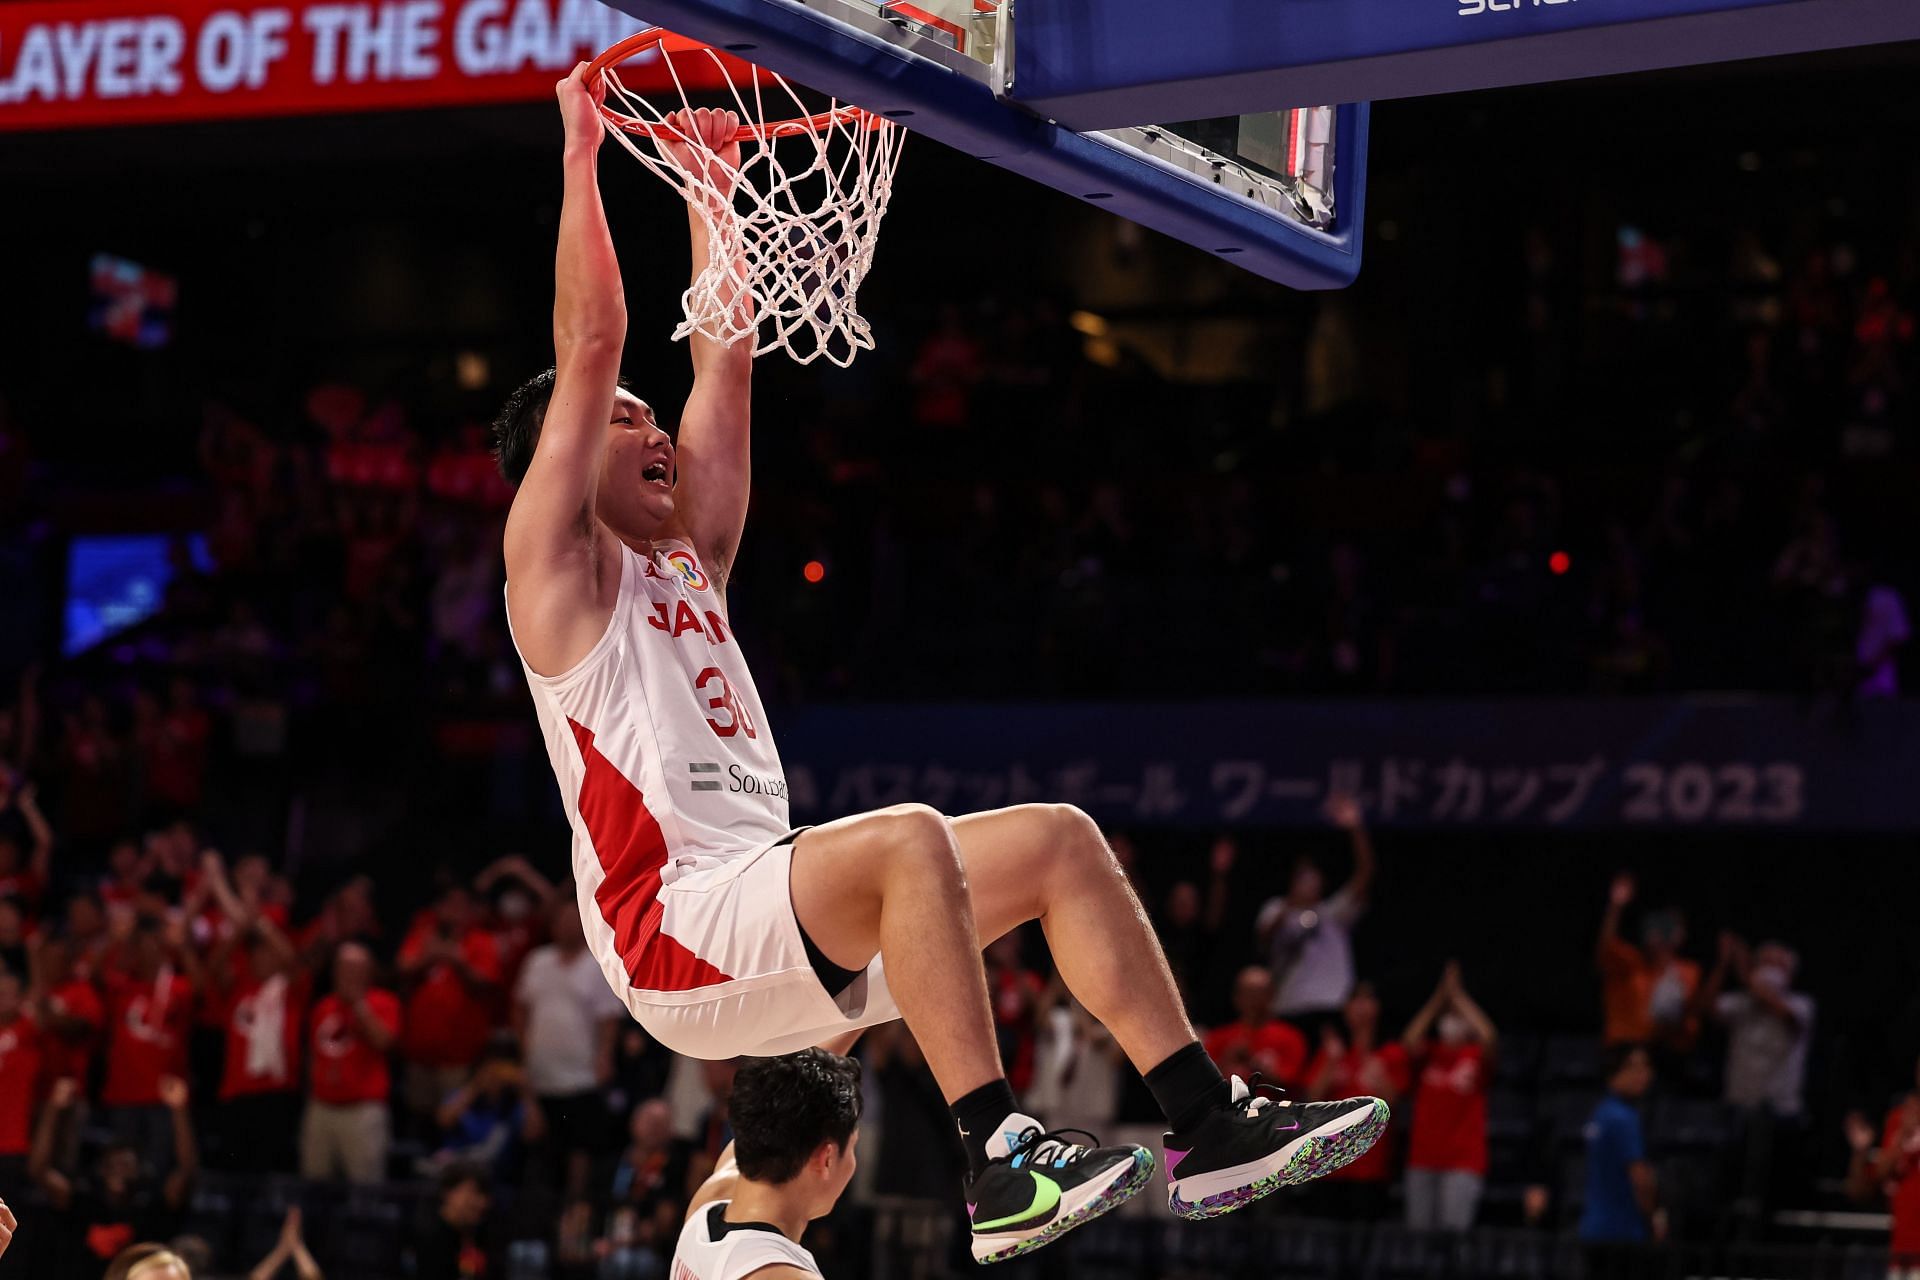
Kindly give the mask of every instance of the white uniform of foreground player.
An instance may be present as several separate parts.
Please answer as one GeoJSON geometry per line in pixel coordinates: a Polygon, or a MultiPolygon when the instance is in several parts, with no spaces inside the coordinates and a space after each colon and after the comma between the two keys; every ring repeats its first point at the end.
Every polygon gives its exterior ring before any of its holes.
{"type": "MultiPolygon", "coordinates": [[[[972,1171],[965,1190],[979,1260],[1023,1254],[1104,1213],[1145,1186],[1156,1162],[1147,1150],[1057,1138],[1020,1110],[1001,1069],[980,954],[982,944],[1038,919],[1067,987],[1112,1033],[1168,1114],[1169,1206],[1185,1217],[1212,1217],[1356,1159],[1385,1129],[1386,1105],[1373,1098],[1297,1106],[1220,1075],[1199,1045],[1147,919],[1097,826],[1071,806],[1034,805],[953,819],[912,804],[789,833],[784,776],[724,600],[742,532],[750,487],[751,345],[690,338],[695,378],[675,439],[659,428],[653,409],[618,382],[626,331],[624,292],[596,181],[603,87],[581,67],[556,87],[567,132],[554,307],[555,368],[516,391],[495,426],[502,470],[519,487],[505,532],[508,613],[574,833],[573,859],[585,932],[608,979],[642,1025],[671,1049],[703,1058],[775,1053],[903,1015],[954,1113],[972,1171]]],[[[724,191],[741,163],[734,118],[722,112],[679,112],[667,118],[681,135],[659,142],[677,166],[707,171],[700,188],[724,191]]],[[[689,207],[693,274],[708,267],[707,214],[689,207]]]]}

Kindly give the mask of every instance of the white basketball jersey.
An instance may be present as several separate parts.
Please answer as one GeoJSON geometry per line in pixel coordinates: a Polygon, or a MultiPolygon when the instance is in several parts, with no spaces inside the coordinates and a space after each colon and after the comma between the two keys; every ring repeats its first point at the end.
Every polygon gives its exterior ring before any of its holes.
{"type": "Polygon", "coordinates": [[[772,1265],[788,1265],[815,1276],[822,1274],[810,1252],[769,1225],[756,1223],[726,1223],[723,1212],[730,1201],[719,1201],[703,1207],[689,1218],[679,1237],[672,1265],[672,1280],[743,1280],[754,1272],[772,1265]]]}
{"type": "Polygon", "coordinates": [[[591,651],[567,672],[549,678],[523,665],[572,832],[572,861],[588,940],[617,989],[681,989],[695,982],[681,962],[639,960],[659,926],[658,890],[676,880],[762,847],[790,831],[786,779],[758,694],[709,575],[688,544],[668,541],[648,558],[619,543],[621,586],[607,629],[591,651]]]}

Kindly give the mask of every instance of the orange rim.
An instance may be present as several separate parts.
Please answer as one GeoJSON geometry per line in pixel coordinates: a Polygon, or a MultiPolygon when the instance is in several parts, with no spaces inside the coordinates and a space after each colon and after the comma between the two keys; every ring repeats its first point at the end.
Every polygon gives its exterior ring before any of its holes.
{"type": "MultiPolygon", "coordinates": [[[[756,125],[741,124],[734,135],[733,142],[743,143],[767,137],[795,136],[802,133],[818,133],[838,123],[859,123],[871,128],[883,123],[882,119],[858,107],[842,106],[829,111],[756,125]]],[[[654,27],[625,38],[605,51],[589,64],[589,73],[601,75],[650,47],[661,46],[663,56],[670,58],[674,51],[666,47],[666,41],[682,39],[662,28],[654,27]]],[[[655,138],[681,136],[663,123],[656,123],[623,113],[603,103],[600,112],[609,123],[627,133],[655,138]]],[[[691,52],[708,48],[688,41],[689,47],[679,52],[691,52]]]]}

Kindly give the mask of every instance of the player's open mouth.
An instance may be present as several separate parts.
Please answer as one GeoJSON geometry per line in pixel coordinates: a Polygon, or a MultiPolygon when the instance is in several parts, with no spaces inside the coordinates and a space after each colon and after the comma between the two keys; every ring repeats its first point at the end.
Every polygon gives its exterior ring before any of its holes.
{"type": "Polygon", "coordinates": [[[667,465],[663,460],[647,465],[641,474],[644,482],[656,484],[663,488],[670,488],[667,465]]]}

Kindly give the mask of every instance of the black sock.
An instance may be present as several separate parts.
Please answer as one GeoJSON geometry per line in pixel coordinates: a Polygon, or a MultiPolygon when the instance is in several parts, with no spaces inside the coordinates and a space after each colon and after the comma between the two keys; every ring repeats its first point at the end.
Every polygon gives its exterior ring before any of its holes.
{"type": "Polygon", "coordinates": [[[978,1177],[988,1164],[986,1144],[1006,1117],[1019,1109],[1009,1082],[1002,1078],[976,1088],[952,1103],[950,1109],[956,1121],[970,1166],[970,1176],[978,1177]]]}
{"type": "Polygon", "coordinates": [[[1211,1109],[1228,1104],[1231,1096],[1229,1087],[1200,1042],[1195,1041],[1172,1054],[1146,1074],[1145,1082],[1175,1132],[1188,1133],[1211,1109]]]}

